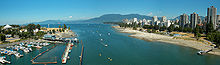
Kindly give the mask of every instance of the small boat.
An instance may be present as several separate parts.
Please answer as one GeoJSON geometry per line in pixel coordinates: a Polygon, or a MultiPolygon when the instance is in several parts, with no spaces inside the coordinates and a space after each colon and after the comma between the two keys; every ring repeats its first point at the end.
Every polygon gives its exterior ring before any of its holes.
{"type": "Polygon", "coordinates": [[[36,48],[41,49],[42,47],[38,45],[39,46],[35,46],[36,48]]]}
{"type": "Polygon", "coordinates": [[[105,48],[106,47],[109,45],[105,44],[105,48]]]}
{"type": "Polygon", "coordinates": [[[110,60],[108,61],[112,61],[112,59],[111,58],[106,58],[110,60]]]}
{"type": "Polygon", "coordinates": [[[74,38],[74,42],[79,43],[79,40],[76,38],[74,38]]]}
{"type": "Polygon", "coordinates": [[[101,56],[101,53],[98,55],[101,56]]]}
{"type": "Polygon", "coordinates": [[[205,51],[198,51],[197,54],[199,55],[201,55],[207,52],[205,51]]]}
{"type": "Polygon", "coordinates": [[[67,59],[70,59],[69,55],[68,57],[67,55],[67,59]]]}
{"type": "Polygon", "coordinates": [[[109,32],[108,35],[111,35],[109,32]]]}

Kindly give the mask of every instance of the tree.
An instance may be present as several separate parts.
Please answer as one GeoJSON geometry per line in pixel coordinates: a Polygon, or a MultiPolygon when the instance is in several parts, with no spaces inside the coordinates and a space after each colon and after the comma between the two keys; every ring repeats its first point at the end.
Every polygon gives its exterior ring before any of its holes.
{"type": "Polygon", "coordinates": [[[68,30],[70,30],[70,27],[68,27],[68,30]]]}
{"type": "Polygon", "coordinates": [[[192,28],[187,27],[187,32],[192,32],[192,28]]]}
{"type": "Polygon", "coordinates": [[[0,41],[5,41],[6,40],[6,36],[4,34],[0,34],[0,41]]]}
{"type": "Polygon", "coordinates": [[[154,29],[152,29],[152,33],[155,33],[157,31],[154,29]]]}
{"type": "Polygon", "coordinates": [[[151,33],[151,30],[149,29],[146,30],[148,31],[146,32],[151,33]]]}
{"type": "Polygon", "coordinates": [[[41,27],[38,23],[36,26],[36,29],[39,29],[39,31],[41,27]]]}
{"type": "Polygon", "coordinates": [[[159,25],[154,25],[154,29],[159,30],[159,25]]]}
{"type": "Polygon", "coordinates": [[[160,27],[159,31],[160,30],[161,31],[164,31],[168,28],[166,26],[160,27]]]}
{"type": "Polygon", "coordinates": [[[61,25],[59,25],[59,28],[61,28],[61,25]]]}
{"type": "Polygon", "coordinates": [[[56,32],[54,28],[52,31],[52,33],[55,33],[56,32]]]}
{"type": "Polygon", "coordinates": [[[149,29],[150,26],[148,25],[144,25],[143,28],[145,29],[149,29]]]}
{"type": "Polygon", "coordinates": [[[67,29],[67,27],[64,23],[64,29],[67,29]]]}
{"type": "Polygon", "coordinates": [[[183,32],[187,32],[187,28],[185,28],[187,27],[183,28],[183,32]]]}
{"type": "Polygon", "coordinates": [[[175,26],[173,24],[168,27],[168,32],[170,32],[174,31],[175,26]]]}
{"type": "Polygon", "coordinates": [[[133,30],[137,30],[137,26],[136,28],[134,25],[133,30]]]}
{"type": "Polygon", "coordinates": [[[59,28],[59,32],[62,32],[61,28],[60,30],[59,28]]]}
{"type": "Polygon", "coordinates": [[[208,34],[210,32],[214,32],[214,30],[212,22],[208,23],[207,22],[206,30],[206,34],[208,34]]]}

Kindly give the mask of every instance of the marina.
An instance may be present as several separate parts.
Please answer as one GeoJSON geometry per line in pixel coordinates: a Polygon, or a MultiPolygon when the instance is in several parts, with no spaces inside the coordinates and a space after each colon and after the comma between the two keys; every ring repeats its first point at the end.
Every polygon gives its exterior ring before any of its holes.
{"type": "MultiPolygon", "coordinates": [[[[119,64],[127,65],[131,64],[136,65],[136,64],[140,65],[149,64],[151,65],[156,64],[160,65],[163,64],[172,65],[176,65],[174,64],[169,64],[172,63],[182,63],[186,65],[191,65],[189,64],[196,65],[203,65],[208,64],[212,62],[213,64],[210,65],[219,65],[213,60],[219,60],[220,57],[208,54],[202,55],[203,56],[195,54],[195,53],[199,51],[197,50],[176,45],[169,44],[158,42],[148,42],[141,40],[133,38],[128,37],[126,36],[130,34],[120,33],[118,33],[108,25],[101,25],[97,24],[89,25],[82,25],[84,24],[78,25],[69,25],[75,28],[80,28],[75,30],[78,35],[77,40],[79,40],[80,38],[80,44],[74,42],[74,46],[69,48],[72,51],[65,51],[68,46],[66,45],[69,43],[56,43],[50,42],[50,44],[48,45],[43,43],[47,43],[49,42],[38,41],[34,41],[19,43],[15,45],[10,46],[0,49],[5,49],[7,50],[7,54],[5,54],[5,50],[3,50],[1,55],[5,56],[7,58],[3,59],[6,60],[10,62],[10,64],[5,62],[5,63],[0,62],[3,64],[10,65],[28,65],[33,64],[31,60],[41,53],[42,53],[43,54],[39,56],[34,60],[35,64],[41,64],[58,65],[62,65],[62,59],[64,54],[64,50],[67,54],[67,59],[65,65],[100,65],[98,64],[107,65],[121,65],[119,64]],[[8,52],[11,52],[11,49],[23,56],[19,57],[17,57],[13,54],[10,55],[8,52]],[[24,48],[23,47],[32,49],[32,51],[26,52],[20,48],[24,48]],[[184,59],[186,59],[195,60],[193,63],[190,61],[184,59]],[[179,60],[179,58],[186,61],[184,63],[179,60]],[[209,58],[209,61],[205,61],[205,58],[209,58]],[[44,53],[41,52],[43,52],[47,50],[47,49],[51,49],[44,53]],[[52,48],[55,44],[57,46],[53,48],[52,48]],[[88,27],[92,29],[88,29],[85,27],[88,27]],[[42,48],[38,48],[35,46],[38,46],[42,48]],[[94,32],[98,30],[100,32],[94,32]],[[103,34],[100,37],[99,34],[103,34]],[[84,40],[82,44],[81,40],[84,40]],[[159,60],[155,58],[159,58],[161,60],[159,60]],[[151,60],[157,60],[158,61],[153,61],[151,60]],[[196,60],[197,59],[202,59],[200,60],[196,60]],[[107,33],[111,33],[110,35],[107,33]],[[138,59],[138,62],[137,60],[133,59],[138,59]],[[160,54],[157,53],[160,52],[160,54]],[[147,62],[151,61],[153,62],[147,62]],[[36,63],[39,62],[41,63],[36,63]],[[156,63],[151,63],[154,62],[156,63]],[[157,63],[160,62],[162,63],[157,63]]],[[[74,38],[71,39],[74,40],[74,38]]]]}
{"type": "MultiPolygon", "coordinates": [[[[25,53],[29,53],[33,51],[32,48],[36,48],[40,49],[44,46],[46,46],[50,45],[50,43],[46,43],[34,42],[21,42],[23,43],[19,43],[15,45],[11,46],[7,46],[6,48],[1,48],[1,50],[0,48],[1,54],[10,56],[13,55],[17,57],[18,58],[25,56],[20,53],[20,51],[23,51],[25,53]]],[[[12,63],[9,61],[4,60],[6,59],[5,56],[3,57],[1,57],[0,60],[3,60],[0,62],[4,64],[5,63],[12,63]]]]}

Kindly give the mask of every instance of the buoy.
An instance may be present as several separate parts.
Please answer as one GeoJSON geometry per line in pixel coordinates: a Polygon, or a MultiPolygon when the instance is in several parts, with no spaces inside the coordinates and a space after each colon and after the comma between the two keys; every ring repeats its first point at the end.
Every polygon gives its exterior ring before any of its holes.
{"type": "Polygon", "coordinates": [[[109,60],[112,61],[112,59],[109,60]]]}
{"type": "Polygon", "coordinates": [[[113,61],[111,60],[113,59],[109,58],[108,57],[109,61],[113,61]]]}
{"type": "Polygon", "coordinates": [[[98,55],[101,56],[101,53],[98,55]]]}

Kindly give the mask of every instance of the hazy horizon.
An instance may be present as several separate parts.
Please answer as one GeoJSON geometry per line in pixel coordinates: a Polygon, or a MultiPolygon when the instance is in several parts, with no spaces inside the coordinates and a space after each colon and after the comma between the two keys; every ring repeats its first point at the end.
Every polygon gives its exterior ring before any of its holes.
{"type": "Polygon", "coordinates": [[[129,14],[137,14],[151,16],[167,16],[167,18],[171,18],[176,17],[184,13],[189,14],[195,12],[199,14],[199,16],[206,16],[207,7],[214,6],[217,8],[218,15],[220,12],[220,4],[219,6],[220,1],[218,0],[174,0],[176,1],[170,0],[109,0],[79,0],[36,0],[14,0],[10,1],[6,0],[1,0],[0,3],[0,9],[1,7],[0,14],[0,20],[1,24],[21,24],[35,22],[39,22],[47,20],[83,20],[101,16],[101,15],[108,14],[120,14],[124,15],[129,14]]]}

